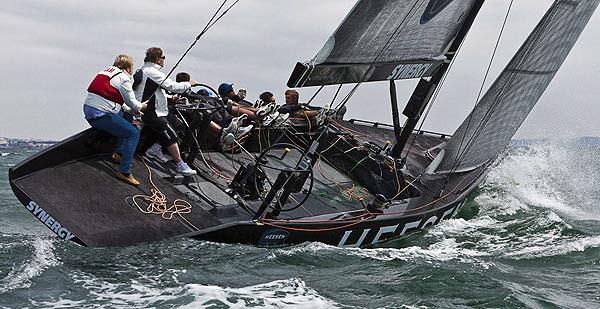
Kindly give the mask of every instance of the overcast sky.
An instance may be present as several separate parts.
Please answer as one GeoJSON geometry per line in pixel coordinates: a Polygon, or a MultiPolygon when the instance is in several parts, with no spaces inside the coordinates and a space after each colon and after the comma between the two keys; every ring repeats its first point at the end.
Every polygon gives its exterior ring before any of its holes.
{"type": "MultiPolygon", "coordinates": [[[[0,136],[19,138],[63,139],[89,127],[83,118],[82,106],[88,84],[97,72],[111,64],[117,54],[125,53],[136,57],[136,67],[142,66],[145,49],[151,46],[161,46],[166,54],[165,72],[169,70],[192,42],[222,1],[218,0],[136,1],[4,0],[0,10],[0,31],[3,80],[0,84],[0,136]]],[[[276,94],[277,102],[282,102],[287,80],[296,62],[309,60],[316,54],[354,4],[356,0],[241,0],[238,5],[198,42],[176,71],[189,71],[195,80],[216,87],[226,81],[247,89],[249,98],[254,101],[262,91],[269,90],[276,94]]],[[[600,71],[598,56],[600,21],[597,11],[566,62],[517,135],[520,138],[600,136],[599,111],[600,86],[598,82],[600,71]]],[[[451,134],[472,109],[510,0],[489,0],[483,7],[423,128],[451,134]]],[[[553,0],[515,0],[501,44],[486,85],[490,85],[551,4],[553,0]]],[[[347,117],[366,119],[391,123],[388,83],[364,84],[349,103],[347,117]]],[[[397,82],[400,102],[406,102],[416,82],[397,82]]],[[[314,105],[321,105],[331,100],[336,87],[331,87],[314,105]]],[[[308,99],[317,88],[300,89],[301,98],[308,99]]],[[[348,91],[351,86],[347,86],[341,91],[348,91]]]]}

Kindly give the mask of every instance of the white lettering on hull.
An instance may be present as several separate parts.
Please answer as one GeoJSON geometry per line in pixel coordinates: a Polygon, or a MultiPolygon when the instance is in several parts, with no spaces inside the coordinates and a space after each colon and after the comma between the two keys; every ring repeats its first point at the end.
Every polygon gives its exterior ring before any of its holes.
{"type": "Polygon", "coordinates": [[[65,240],[70,240],[76,236],[64,227],[49,214],[33,201],[31,201],[26,207],[29,211],[50,229],[55,233],[61,238],[65,240]]]}
{"type": "MultiPolygon", "coordinates": [[[[364,241],[368,235],[372,228],[363,229],[361,236],[355,244],[346,244],[350,236],[353,232],[353,230],[347,230],[338,244],[338,247],[342,247],[351,248],[359,247],[364,241]]],[[[390,234],[395,234],[400,224],[395,225],[387,226],[380,227],[374,237],[370,244],[373,244],[379,242],[382,235],[392,233],[390,234]]],[[[422,230],[429,226],[432,226],[447,218],[451,216],[456,207],[454,207],[446,211],[445,211],[440,219],[436,216],[432,216],[425,221],[421,227],[422,230]]],[[[419,228],[423,220],[419,218],[419,220],[407,223],[403,226],[399,236],[403,235],[407,232],[419,228]]]]}

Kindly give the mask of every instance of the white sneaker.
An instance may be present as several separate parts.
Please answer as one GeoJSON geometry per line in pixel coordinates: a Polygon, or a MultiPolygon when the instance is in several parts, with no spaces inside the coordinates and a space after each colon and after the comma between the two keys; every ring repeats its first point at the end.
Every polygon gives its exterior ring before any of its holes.
{"type": "Polygon", "coordinates": [[[288,122],[289,125],[288,119],[290,115],[288,114],[282,114],[278,113],[278,116],[271,122],[270,127],[273,128],[278,128],[285,127],[284,123],[288,122]]]}
{"type": "Polygon", "coordinates": [[[152,148],[149,148],[145,153],[146,156],[150,158],[154,158],[155,159],[161,163],[166,163],[170,160],[159,150],[160,151],[153,151],[152,148]]]}
{"type": "Polygon", "coordinates": [[[249,126],[240,127],[234,132],[233,132],[235,139],[237,139],[245,135],[253,129],[253,125],[247,125],[249,126]]]}
{"type": "Polygon", "coordinates": [[[256,115],[261,118],[267,115],[276,109],[276,105],[274,103],[270,103],[260,107],[256,112],[256,115]]]}
{"type": "Polygon", "coordinates": [[[260,121],[261,125],[267,127],[280,115],[278,112],[273,112],[265,117],[261,120],[260,121]]]}
{"type": "Polygon", "coordinates": [[[235,132],[238,131],[239,128],[245,119],[247,119],[248,115],[244,114],[243,114],[239,116],[232,119],[232,120],[228,127],[223,129],[224,134],[226,134],[231,133],[235,135],[235,132]]]}
{"type": "Polygon", "coordinates": [[[177,166],[176,171],[181,174],[185,176],[192,176],[197,174],[197,172],[189,167],[185,162],[180,165],[177,166]]]}
{"type": "Polygon", "coordinates": [[[221,136],[221,140],[222,150],[230,149],[235,139],[235,136],[231,133],[226,133],[224,130],[221,136]]]}

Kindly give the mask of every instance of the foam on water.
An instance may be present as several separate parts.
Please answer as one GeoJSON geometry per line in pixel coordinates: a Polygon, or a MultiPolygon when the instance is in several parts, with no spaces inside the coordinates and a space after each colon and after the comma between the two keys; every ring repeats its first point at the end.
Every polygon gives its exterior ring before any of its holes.
{"type": "Polygon", "coordinates": [[[305,282],[297,278],[285,280],[279,280],[257,285],[239,288],[234,288],[197,284],[186,284],[176,287],[160,287],[160,282],[147,282],[143,283],[138,280],[115,283],[102,280],[85,273],[80,273],[73,278],[75,286],[81,284],[89,294],[88,300],[84,302],[63,297],[58,300],[50,302],[33,302],[34,305],[49,308],[55,308],[74,307],[93,304],[110,304],[117,307],[147,307],[176,306],[182,308],[203,308],[207,307],[246,308],[250,306],[256,308],[328,308],[339,307],[336,303],[321,296],[313,289],[307,287],[305,282]]]}
{"type": "MultiPolygon", "coordinates": [[[[319,256],[326,255],[330,256],[334,255],[355,257],[385,262],[397,260],[406,261],[422,261],[426,263],[440,262],[452,260],[464,263],[481,265],[484,268],[488,268],[488,264],[476,258],[489,255],[485,250],[478,251],[462,247],[454,238],[447,238],[425,247],[413,246],[402,248],[341,248],[315,242],[305,243],[300,245],[279,249],[269,254],[267,259],[275,259],[280,255],[290,256],[299,255],[310,255],[319,256]]],[[[465,222],[461,218],[459,221],[465,222]]]]}
{"type": "Polygon", "coordinates": [[[194,301],[182,308],[195,308],[213,305],[223,306],[224,305],[230,308],[245,308],[249,307],[266,308],[329,308],[340,307],[338,304],[321,296],[313,289],[307,287],[305,282],[298,278],[293,278],[286,280],[278,280],[267,283],[241,288],[223,288],[216,286],[209,286],[194,284],[190,284],[186,285],[187,293],[195,296],[194,301]]]}
{"type": "MultiPolygon", "coordinates": [[[[454,247],[460,254],[473,257],[479,257],[489,255],[512,259],[529,259],[550,256],[557,256],[600,246],[600,238],[594,235],[584,236],[574,236],[570,233],[562,233],[572,228],[567,220],[599,220],[598,212],[591,212],[572,200],[570,186],[566,185],[572,180],[565,175],[577,174],[579,164],[573,156],[570,149],[556,144],[546,144],[515,149],[497,166],[491,170],[484,184],[483,188],[475,198],[474,203],[480,206],[479,214],[470,220],[456,219],[448,220],[429,230],[425,238],[434,237],[437,241],[436,245],[454,247]]],[[[447,252],[453,252],[446,247],[447,252]]]]}
{"type": "Polygon", "coordinates": [[[7,276],[0,281],[0,294],[19,288],[29,288],[31,285],[31,279],[41,275],[47,268],[61,265],[54,254],[54,244],[51,240],[43,238],[39,238],[30,241],[26,241],[25,244],[33,247],[33,254],[30,260],[26,260],[24,263],[16,264],[7,276]]]}
{"type": "Polygon", "coordinates": [[[582,205],[598,205],[596,190],[600,178],[588,160],[596,155],[593,154],[582,155],[583,150],[557,142],[523,147],[511,150],[510,154],[502,160],[500,164],[491,170],[485,182],[484,187],[492,191],[477,197],[476,201],[487,202],[496,199],[508,206],[505,210],[509,211],[522,209],[527,210],[531,206],[545,208],[577,220],[600,220],[600,209],[596,207],[582,207],[582,205]],[[500,193],[494,191],[499,189],[500,193]]]}

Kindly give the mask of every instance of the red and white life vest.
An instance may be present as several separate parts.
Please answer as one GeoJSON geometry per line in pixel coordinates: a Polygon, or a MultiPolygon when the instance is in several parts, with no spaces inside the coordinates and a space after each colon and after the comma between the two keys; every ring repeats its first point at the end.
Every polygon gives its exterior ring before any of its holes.
{"type": "Polygon", "coordinates": [[[120,69],[116,67],[110,67],[98,73],[89,86],[87,90],[89,93],[93,93],[102,97],[108,100],[118,104],[123,105],[124,101],[118,89],[111,85],[111,80],[116,76],[122,73],[120,69]]]}

